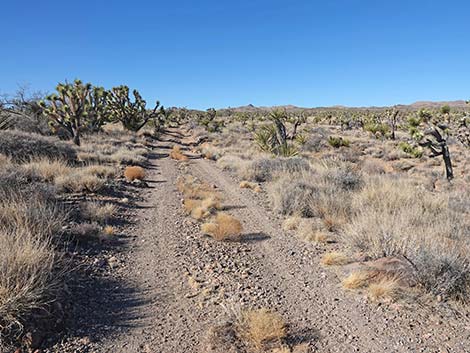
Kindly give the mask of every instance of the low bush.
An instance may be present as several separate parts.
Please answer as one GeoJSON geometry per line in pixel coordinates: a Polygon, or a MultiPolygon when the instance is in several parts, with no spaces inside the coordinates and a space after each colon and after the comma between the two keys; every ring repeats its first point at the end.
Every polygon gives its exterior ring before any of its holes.
{"type": "Polygon", "coordinates": [[[423,155],[423,151],[420,147],[414,146],[406,142],[403,142],[403,141],[399,143],[399,148],[409,156],[413,157],[414,158],[421,158],[423,155]]]}
{"type": "Polygon", "coordinates": [[[336,148],[344,147],[348,147],[350,146],[350,142],[348,139],[340,137],[330,136],[328,139],[328,144],[333,147],[336,148]]]}
{"type": "Polygon", "coordinates": [[[354,248],[364,252],[374,258],[401,256],[407,258],[415,270],[416,282],[431,292],[442,296],[455,298],[467,301],[470,293],[470,247],[466,236],[470,229],[470,221],[451,209],[449,196],[431,194],[415,186],[407,180],[391,179],[384,177],[379,177],[372,180],[358,193],[353,202],[354,216],[344,231],[344,240],[354,248]]]}
{"type": "Polygon", "coordinates": [[[256,160],[245,166],[244,170],[240,172],[245,179],[261,182],[270,181],[278,174],[283,173],[295,173],[310,170],[310,165],[308,161],[302,158],[294,157],[296,158],[275,158],[271,159],[265,158],[256,160]]]}
{"type": "Polygon", "coordinates": [[[145,171],[142,167],[136,166],[127,166],[124,171],[124,175],[127,181],[142,180],[144,179],[146,175],[145,171]]]}

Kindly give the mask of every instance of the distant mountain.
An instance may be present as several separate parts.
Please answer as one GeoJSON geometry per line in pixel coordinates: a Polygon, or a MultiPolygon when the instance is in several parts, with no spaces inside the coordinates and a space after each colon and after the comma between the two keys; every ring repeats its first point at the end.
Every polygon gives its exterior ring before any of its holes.
{"type": "MultiPolygon", "coordinates": [[[[363,107],[349,107],[341,105],[337,105],[328,107],[311,107],[313,108],[300,107],[292,105],[284,105],[267,107],[265,106],[259,106],[259,107],[249,104],[245,106],[234,107],[226,108],[234,112],[249,112],[264,111],[274,109],[284,109],[288,111],[300,110],[309,109],[341,109],[383,109],[389,107],[379,107],[375,106],[363,107]]],[[[414,110],[427,108],[428,109],[435,109],[447,105],[453,108],[461,108],[470,107],[464,100],[457,100],[453,101],[418,101],[411,104],[398,104],[393,107],[406,109],[410,109],[414,110]]]]}

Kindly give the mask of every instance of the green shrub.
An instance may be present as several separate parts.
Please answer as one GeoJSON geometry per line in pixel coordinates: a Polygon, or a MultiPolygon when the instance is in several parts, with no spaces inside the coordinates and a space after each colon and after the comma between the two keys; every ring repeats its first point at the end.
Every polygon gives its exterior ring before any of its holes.
{"type": "Polygon", "coordinates": [[[403,141],[399,143],[399,147],[402,151],[411,156],[414,158],[420,158],[423,156],[423,152],[421,148],[414,146],[406,142],[403,142],[403,141]]]}
{"type": "Polygon", "coordinates": [[[329,136],[328,141],[329,145],[335,148],[345,147],[349,147],[350,146],[350,142],[349,140],[342,137],[329,136]]]}

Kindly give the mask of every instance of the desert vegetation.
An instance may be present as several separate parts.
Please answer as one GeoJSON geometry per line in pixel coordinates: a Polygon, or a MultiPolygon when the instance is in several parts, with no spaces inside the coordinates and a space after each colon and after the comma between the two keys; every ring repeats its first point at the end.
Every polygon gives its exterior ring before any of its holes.
{"type": "Polygon", "coordinates": [[[211,133],[212,155],[218,155],[217,165],[239,178],[241,188],[266,189],[273,211],[285,217],[284,228],[289,233],[296,233],[302,239],[325,244],[325,255],[321,262],[326,265],[342,265],[363,261],[371,263],[385,259],[398,259],[406,265],[391,268],[386,277],[359,275],[345,279],[347,288],[361,288],[366,282],[375,299],[385,297],[387,292],[396,299],[396,287],[406,284],[443,298],[467,302],[469,285],[468,270],[468,243],[465,236],[469,231],[468,212],[462,205],[462,200],[468,198],[468,193],[462,191],[468,189],[468,156],[465,151],[466,107],[434,109],[414,109],[404,106],[391,109],[361,110],[348,109],[278,110],[269,111],[255,108],[241,113],[225,110],[216,113],[225,119],[225,128],[220,133],[211,133]],[[388,286],[383,293],[377,290],[388,286]]]}
{"type": "MultiPolygon", "coordinates": [[[[188,224],[197,229],[197,244],[205,255],[219,250],[231,266],[239,255],[266,249],[251,244],[275,237],[291,237],[301,244],[304,256],[310,251],[314,255],[314,266],[338,274],[345,292],[365,296],[370,303],[398,302],[412,297],[424,304],[435,302],[467,306],[470,292],[470,264],[468,234],[470,227],[468,115],[466,106],[423,109],[401,106],[384,109],[295,109],[244,108],[200,111],[161,107],[159,101],[149,109],[137,89],[130,93],[128,86],[119,86],[108,90],[77,80],[58,84],[55,94],[25,98],[24,93],[2,102],[0,122],[0,344],[4,350],[40,346],[25,343],[24,337],[49,320],[60,316],[61,303],[68,290],[68,278],[80,271],[80,257],[97,257],[105,244],[116,244],[132,212],[132,198],[160,187],[152,178],[160,173],[149,167],[149,157],[167,160],[176,171],[174,180],[160,180],[173,186],[183,220],[173,222],[178,227],[188,224]],[[262,206],[276,218],[258,222],[256,232],[246,228],[251,213],[258,213],[262,206]],[[254,203],[230,205],[236,194],[241,194],[254,203]],[[220,187],[214,180],[224,180],[226,188],[220,187]],[[163,153],[151,152],[158,146],[163,153]]],[[[241,298],[245,305],[221,325],[215,325],[209,335],[212,344],[229,344],[254,352],[301,352],[303,345],[289,341],[289,321],[270,307],[241,298]]],[[[248,260],[244,260],[242,268],[233,272],[241,282],[250,275],[248,260]]],[[[226,297],[218,284],[204,292],[207,297],[220,289],[217,305],[224,304],[226,297]]],[[[93,261],[113,269],[117,260],[109,255],[106,261],[93,261]]],[[[193,288],[211,284],[190,276],[193,288]]],[[[210,273],[218,266],[216,262],[203,267],[210,273]]],[[[297,256],[297,249],[289,249],[291,256],[297,256]]]]}
{"type": "MultiPolygon", "coordinates": [[[[51,321],[59,320],[62,315],[60,302],[68,289],[67,277],[73,276],[80,264],[70,254],[76,246],[84,252],[94,243],[111,242],[119,227],[113,225],[125,202],[117,196],[128,188],[127,181],[144,180],[148,150],[146,133],[138,135],[135,131],[139,130],[150,120],[154,118],[153,113],[147,116],[144,101],[137,95],[139,108],[134,108],[134,103],[125,102],[126,109],[140,109],[140,115],[132,117],[138,126],[123,123],[122,127],[117,125],[120,120],[104,107],[108,93],[103,89],[77,80],[73,83],[58,84],[56,94],[42,98],[38,96],[29,97],[22,91],[13,98],[5,99],[1,106],[0,151],[0,244],[0,351],[6,351],[22,345],[29,349],[35,349],[41,343],[35,335],[39,335],[37,328],[42,326],[46,331],[51,321]],[[25,335],[31,339],[24,340],[25,335]]],[[[149,137],[153,134],[149,126],[149,137]]],[[[116,102],[113,109],[119,109],[116,102]]]]}

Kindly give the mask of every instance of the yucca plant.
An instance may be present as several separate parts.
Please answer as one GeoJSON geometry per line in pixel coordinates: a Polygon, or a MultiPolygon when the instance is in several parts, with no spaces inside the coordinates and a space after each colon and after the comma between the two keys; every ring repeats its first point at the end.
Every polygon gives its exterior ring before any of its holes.
{"type": "Polygon", "coordinates": [[[286,113],[283,111],[275,110],[270,114],[270,118],[273,122],[273,124],[262,126],[259,130],[254,133],[254,138],[255,142],[262,151],[269,152],[279,156],[290,157],[297,155],[298,152],[294,145],[288,143],[286,130],[284,122],[287,117],[286,113]]]}

